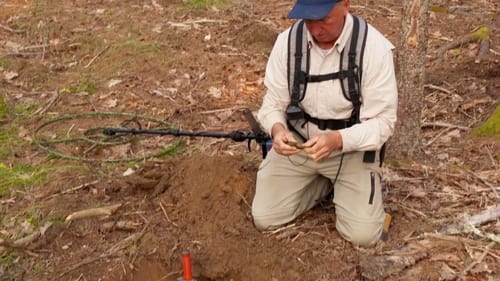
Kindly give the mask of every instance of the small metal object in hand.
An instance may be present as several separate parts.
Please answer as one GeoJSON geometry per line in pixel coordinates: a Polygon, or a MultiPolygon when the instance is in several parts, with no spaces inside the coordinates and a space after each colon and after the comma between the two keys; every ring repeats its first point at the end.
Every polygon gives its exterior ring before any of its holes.
{"type": "Polygon", "coordinates": [[[284,142],[287,143],[285,144],[292,146],[293,146],[298,149],[301,149],[308,148],[308,146],[303,146],[305,145],[294,140],[288,140],[284,142]]]}

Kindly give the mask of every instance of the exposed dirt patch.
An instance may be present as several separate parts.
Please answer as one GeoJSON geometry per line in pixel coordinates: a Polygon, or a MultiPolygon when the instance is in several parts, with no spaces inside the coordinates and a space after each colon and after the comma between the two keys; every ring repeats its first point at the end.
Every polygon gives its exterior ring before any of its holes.
{"type": "MultiPolygon", "coordinates": [[[[332,210],[318,207],[279,231],[261,233],[254,228],[250,212],[260,154],[259,148],[225,139],[160,136],[144,136],[109,138],[94,134],[94,127],[127,125],[136,128],[161,129],[177,128],[194,131],[227,132],[250,128],[240,112],[243,107],[258,109],[264,92],[263,79],[267,57],[278,33],[291,23],[285,17],[292,3],[275,1],[233,1],[225,7],[194,9],[182,1],[26,1],[5,0],[0,2],[0,94],[9,106],[8,117],[0,122],[0,140],[8,149],[0,150],[1,164],[6,166],[31,165],[46,170],[50,180],[41,184],[16,186],[0,197],[0,238],[6,241],[7,251],[0,251],[0,280],[152,280],[172,281],[181,276],[180,250],[189,249],[192,255],[194,274],[198,281],[243,280],[454,280],[498,280],[500,275],[498,243],[488,236],[500,234],[497,219],[477,226],[480,233],[444,231],[467,214],[472,215],[498,205],[499,165],[500,146],[497,138],[475,138],[471,132],[496,109],[500,97],[499,28],[498,3],[491,1],[432,1],[434,6],[448,7],[432,13],[426,81],[423,136],[427,161],[403,166],[388,159],[384,172],[387,210],[393,218],[389,240],[375,249],[355,249],[339,237],[334,227],[335,215],[332,210]],[[491,53],[480,61],[476,61],[479,45],[475,42],[445,53],[442,62],[436,61],[435,52],[439,47],[472,31],[482,25],[491,26],[491,53]],[[65,223],[65,218],[75,211],[114,205],[121,204],[120,208],[109,216],[98,216],[65,223]],[[47,222],[52,224],[40,237],[22,248],[9,243],[39,231],[47,222]],[[147,116],[152,119],[119,115],[102,115],[103,111],[147,116]],[[32,132],[50,120],[57,120],[35,136],[32,132]],[[142,158],[130,163],[104,161],[123,158],[142,158]],[[32,141],[45,140],[45,151],[32,141]],[[161,151],[163,157],[141,159],[161,151]],[[54,150],[71,159],[53,157],[54,150]]],[[[353,12],[364,17],[396,43],[402,3],[394,0],[352,1],[353,12]]]]}

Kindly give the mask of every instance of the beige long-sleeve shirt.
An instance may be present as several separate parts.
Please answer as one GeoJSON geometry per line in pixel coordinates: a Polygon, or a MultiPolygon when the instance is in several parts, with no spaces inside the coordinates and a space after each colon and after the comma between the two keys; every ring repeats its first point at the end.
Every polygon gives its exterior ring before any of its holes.
{"type": "MultiPolygon", "coordinates": [[[[339,130],[343,143],[343,152],[377,150],[385,143],[392,134],[397,117],[397,87],[394,70],[393,53],[394,46],[378,31],[373,26],[369,25],[364,57],[363,62],[363,74],[361,86],[361,97],[362,105],[360,109],[360,123],[348,128],[339,130]]],[[[274,124],[281,123],[286,127],[286,118],[285,111],[290,101],[287,76],[287,49],[289,29],[278,35],[267,64],[264,83],[267,89],[262,105],[258,113],[258,119],[269,134],[274,124]]],[[[352,103],[343,96],[340,81],[336,79],[315,83],[308,83],[305,97],[301,102],[302,107],[310,116],[322,119],[348,119],[351,115],[352,103]]],[[[310,74],[314,75],[331,73],[339,71],[340,54],[344,48],[348,48],[346,42],[352,31],[353,25],[352,16],[348,13],[343,31],[332,49],[326,51],[319,48],[314,42],[310,33],[307,34],[311,46],[310,55],[310,74]]],[[[308,122],[303,131],[307,137],[311,138],[324,131],[319,130],[313,123],[308,122]]]]}

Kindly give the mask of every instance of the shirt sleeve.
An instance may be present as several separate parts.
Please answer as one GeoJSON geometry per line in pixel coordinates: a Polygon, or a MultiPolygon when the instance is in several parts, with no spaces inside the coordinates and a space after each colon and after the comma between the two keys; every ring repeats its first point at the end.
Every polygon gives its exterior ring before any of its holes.
{"type": "Polygon", "coordinates": [[[287,49],[288,45],[287,41],[289,29],[279,34],[269,57],[266,68],[264,83],[266,87],[266,93],[264,96],[262,104],[258,112],[257,116],[264,129],[271,135],[272,126],[277,123],[281,123],[286,126],[286,119],[285,112],[290,100],[288,89],[287,70],[287,49]]]}
{"type": "Polygon", "coordinates": [[[361,91],[362,105],[360,109],[360,123],[356,124],[352,127],[340,130],[343,141],[343,152],[376,150],[380,149],[393,133],[395,124],[397,117],[397,110],[398,96],[393,57],[393,45],[373,28],[368,31],[378,35],[377,43],[368,41],[364,58],[365,61],[362,80],[361,91]]]}

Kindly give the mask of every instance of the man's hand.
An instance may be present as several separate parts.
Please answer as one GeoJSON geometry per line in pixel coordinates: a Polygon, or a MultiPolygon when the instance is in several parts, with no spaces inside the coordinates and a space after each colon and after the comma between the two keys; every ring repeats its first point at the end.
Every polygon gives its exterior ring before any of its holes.
{"type": "Polygon", "coordinates": [[[299,144],[292,133],[285,128],[283,124],[278,123],[273,126],[272,130],[273,142],[273,149],[279,154],[286,156],[292,155],[298,153],[301,149],[301,144],[299,144]]]}
{"type": "Polygon", "coordinates": [[[308,157],[317,162],[330,156],[332,152],[337,151],[342,149],[342,143],[343,145],[341,134],[337,131],[331,131],[319,135],[307,141],[304,145],[305,146],[304,150],[308,155],[308,157]]]}

